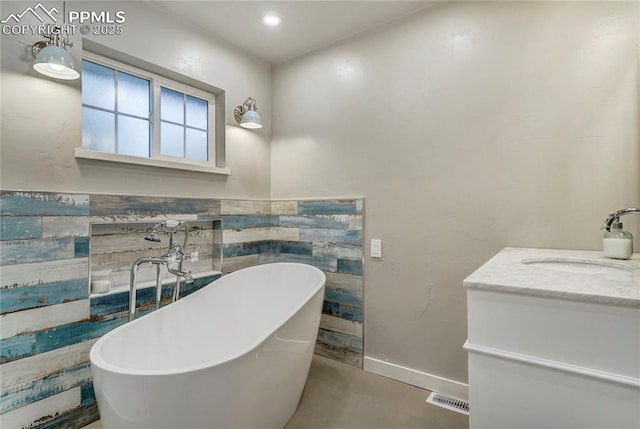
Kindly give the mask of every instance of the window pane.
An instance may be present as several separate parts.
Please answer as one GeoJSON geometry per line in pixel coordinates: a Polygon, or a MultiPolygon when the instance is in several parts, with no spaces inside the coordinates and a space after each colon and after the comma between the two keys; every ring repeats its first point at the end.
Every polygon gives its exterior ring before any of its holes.
{"type": "Polygon", "coordinates": [[[115,73],[113,69],[106,67],[84,60],[82,61],[82,103],[111,110],[115,110],[115,73]]]}
{"type": "Polygon", "coordinates": [[[196,130],[187,128],[186,135],[187,140],[186,149],[186,158],[193,159],[202,160],[206,161],[208,159],[207,154],[207,133],[204,131],[196,130]]]}
{"type": "Polygon", "coordinates": [[[161,119],[167,121],[176,122],[174,123],[184,124],[184,94],[164,88],[161,88],[161,119]]]}
{"type": "Polygon", "coordinates": [[[184,157],[184,127],[162,122],[161,125],[161,154],[171,156],[184,157]]]}
{"type": "Polygon", "coordinates": [[[205,130],[207,130],[207,112],[208,102],[204,100],[190,96],[187,96],[186,113],[186,123],[187,125],[205,130]]]}
{"type": "Polygon", "coordinates": [[[85,149],[109,152],[115,152],[115,114],[84,107],[82,109],[82,147],[85,149]]]}
{"type": "Polygon", "coordinates": [[[146,118],[149,116],[150,81],[122,72],[118,72],[118,112],[126,113],[146,118]]]}
{"type": "Polygon", "coordinates": [[[150,135],[149,121],[141,119],[133,118],[121,115],[118,115],[118,153],[122,154],[145,157],[149,158],[149,133],[150,135]]]}

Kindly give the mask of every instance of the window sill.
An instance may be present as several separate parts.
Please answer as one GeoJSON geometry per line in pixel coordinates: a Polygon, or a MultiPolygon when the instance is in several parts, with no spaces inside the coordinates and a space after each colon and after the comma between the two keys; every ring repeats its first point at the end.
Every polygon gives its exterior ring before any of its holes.
{"type": "Polygon", "coordinates": [[[223,175],[230,175],[230,171],[228,168],[212,167],[181,163],[164,160],[151,159],[139,157],[91,150],[87,150],[80,148],[75,148],[75,159],[85,159],[112,162],[122,164],[131,164],[170,169],[196,172],[223,175]]]}

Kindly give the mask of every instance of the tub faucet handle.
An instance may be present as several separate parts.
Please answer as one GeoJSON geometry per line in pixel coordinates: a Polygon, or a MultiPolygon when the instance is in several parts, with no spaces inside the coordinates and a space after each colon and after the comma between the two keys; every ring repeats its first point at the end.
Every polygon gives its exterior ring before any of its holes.
{"type": "Polygon", "coordinates": [[[188,271],[184,276],[186,285],[187,284],[192,284],[194,281],[191,271],[188,271]]]}
{"type": "Polygon", "coordinates": [[[189,255],[189,259],[192,263],[194,262],[198,262],[199,260],[199,251],[194,251],[196,252],[191,252],[190,257],[189,255]]]}

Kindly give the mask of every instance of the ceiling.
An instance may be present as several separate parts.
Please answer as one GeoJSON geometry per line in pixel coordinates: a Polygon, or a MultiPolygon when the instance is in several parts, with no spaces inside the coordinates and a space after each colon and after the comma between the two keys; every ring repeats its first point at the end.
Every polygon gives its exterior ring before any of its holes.
{"type": "Polygon", "coordinates": [[[267,1],[251,1],[238,0],[234,1],[150,1],[156,6],[184,20],[217,39],[221,38],[250,54],[274,65],[291,58],[330,44],[378,25],[411,13],[428,6],[435,2],[421,0],[407,1],[403,0],[371,1],[366,0],[348,1],[327,0],[267,1]],[[266,13],[275,13],[283,20],[278,27],[267,27],[260,21],[266,13]]]}

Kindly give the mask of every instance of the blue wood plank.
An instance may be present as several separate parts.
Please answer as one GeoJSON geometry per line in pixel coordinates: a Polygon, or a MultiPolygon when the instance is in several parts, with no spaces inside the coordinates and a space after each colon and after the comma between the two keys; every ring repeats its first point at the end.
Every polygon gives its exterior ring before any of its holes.
{"type": "Polygon", "coordinates": [[[264,254],[272,252],[274,249],[274,243],[269,240],[264,240],[260,241],[252,242],[237,243],[237,247],[236,256],[243,256],[255,254],[264,254]]]}
{"type": "Polygon", "coordinates": [[[362,246],[362,230],[344,230],[330,229],[308,228],[301,228],[299,231],[299,241],[316,242],[324,242],[357,245],[362,246]]]}
{"type": "Polygon", "coordinates": [[[315,228],[340,229],[348,229],[349,225],[349,220],[348,215],[341,215],[337,216],[327,215],[317,215],[295,216],[281,215],[279,223],[281,227],[315,228]]]}
{"type": "Polygon", "coordinates": [[[28,382],[10,386],[0,392],[0,413],[5,413],[12,410],[46,398],[74,387],[81,386],[91,385],[91,381],[90,363],[86,362],[71,367],[65,368],[61,371],[28,382]]]}
{"type": "Polygon", "coordinates": [[[74,240],[74,257],[78,258],[87,257],[89,256],[89,237],[75,237],[74,240]]]}
{"type": "Polygon", "coordinates": [[[261,241],[238,243],[228,243],[223,245],[223,253],[224,257],[231,257],[251,255],[271,252],[275,250],[274,248],[275,244],[269,240],[261,240],[261,241]]]}
{"type": "Polygon", "coordinates": [[[325,314],[332,316],[339,317],[340,315],[340,304],[324,300],[323,305],[322,313],[325,314]]]}
{"type": "MultiPolygon", "coordinates": [[[[103,316],[125,311],[129,309],[129,301],[130,293],[127,289],[126,291],[99,296],[91,297],[90,302],[90,316],[103,316]]],[[[137,290],[136,295],[136,308],[155,304],[155,287],[150,287],[137,290]]],[[[170,286],[164,285],[162,297],[167,299],[170,294],[166,289],[170,286]]]]}
{"type": "Polygon", "coordinates": [[[12,240],[29,239],[42,238],[42,217],[4,216],[0,218],[0,240],[12,240]]]}
{"type": "Polygon", "coordinates": [[[227,258],[230,257],[236,257],[237,255],[237,243],[228,243],[223,245],[223,256],[227,258]]]}
{"type": "Polygon", "coordinates": [[[363,254],[361,245],[345,244],[321,242],[315,242],[313,248],[313,255],[318,256],[331,257],[343,259],[362,259],[363,254]]]}
{"type": "Polygon", "coordinates": [[[329,287],[325,287],[325,300],[336,303],[345,304],[362,307],[363,305],[362,291],[359,291],[340,289],[329,287]]]}
{"type": "Polygon", "coordinates": [[[223,220],[222,225],[225,230],[234,229],[241,229],[261,227],[277,227],[279,223],[279,217],[275,215],[247,215],[243,216],[223,216],[223,220]]]}
{"type": "Polygon", "coordinates": [[[32,355],[35,351],[35,335],[31,333],[14,336],[0,340],[0,363],[4,363],[10,361],[23,358],[32,355]]]}
{"type": "Polygon", "coordinates": [[[82,428],[97,420],[100,418],[98,408],[96,403],[90,403],[86,405],[81,405],[61,414],[56,413],[54,416],[47,416],[40,419],[33,423],[33,425],[28,425],[29,429],[75,429],[82,428]]]}
{"type": "Polygon", "coordinates": [[[218,275],[199,277],[201,278],[195,278],[193,283],[190,285],[183,283],[181,287],[180,296],[182,298],[208,285],[221,277],[221,275],[217,274],[218,275]]]}
{"type": "Polygon", "coordinates": [[[121,318],[102,320],[94,320],[84,321],[40,331],[36,333],[36,353],[42,353],[70,345],[93,339],[101,336],[115,328],[122,325],[129,320],[121,316],[121,318]]]}
{"type": "Polygon", "coordinates": [[[327,330],[320,328],[318,334],[318,342],[322,343],[335,348],[340,348],[359,353],[363,353],[363,342],[362,338],[347,334],[327,330]]]}
{"type": "Polygon", "coordinates": [[[24,264],[26,263],[68,259],[74,258],[75,248],[74,239],[70,238],[62,238],[60,239],[20,240],[0,241],[0,265],[24,264]]]}
{"type": "Polygon", "coordinates": [[[81,388],[81,405],[85,405],[96,401],[95,393],[92,381],[87,383],[82,385],[81,388]]]}
{"type": "Polygon", "coordinates": [[[33,192],[22,192],[4,191],[0,193],[0,214],[5,215],[25,216],[34,215],[89,215],[89,195],[33,192]]]}
{"type": "Polygon", "coordinates": [[[357,214],[357,209],[355,200],[322,200],[318,201],[298,201],[298,215],[304,215],[331,214],[357,214]]]}
{"type": "Polygon", "coordinates": [[[43,284],[32,286],[16,288],[0,289],[0,311],[2,314],[26,309],[46,306],[84,299],[88,298],[88,278],[77,279],[43,284]]]}
{"type": "Polygon", "coordinates": [[[344,319],[362,323],[364,321],[363,314],[363,308],[359,306],[355,306],[341,303],[339,306],[339,318],[344,319]]]}
{"type": "Polygon", "coordinates": [[[341,303],[334,302],[326,300],[323,303],[323,308],[322,312],[324,314],[343,319],[363,323],[363,312],[362,307],[341,303]]]}
{"type": "MultiPolygon", "coordinates": [[[[90,315],[93,317],[98,316],[102,316],[127,310],[129,305],[128,301],[129,295],[128,291],[124,291],[119,293],[113,293],[101,296],[94,296],[90,298],[90,315]]],[[[141,293],[142,289],[138,292],[141,293]]]]}
{"type": "Polygon", "coordinates": [[[309,242],[296,242],[284,241],[278,243],[277,248],[280,253],[285,253],[301,255],[307,255],[311,256],[313,252],[313,244],[309,242]]]}
{"type": "Polygon", "coordinates": [[[337,264],[337,272],[340,273],[362,276],[363,274],[363,267],[362,260],[338,259],[337,264]]]}

